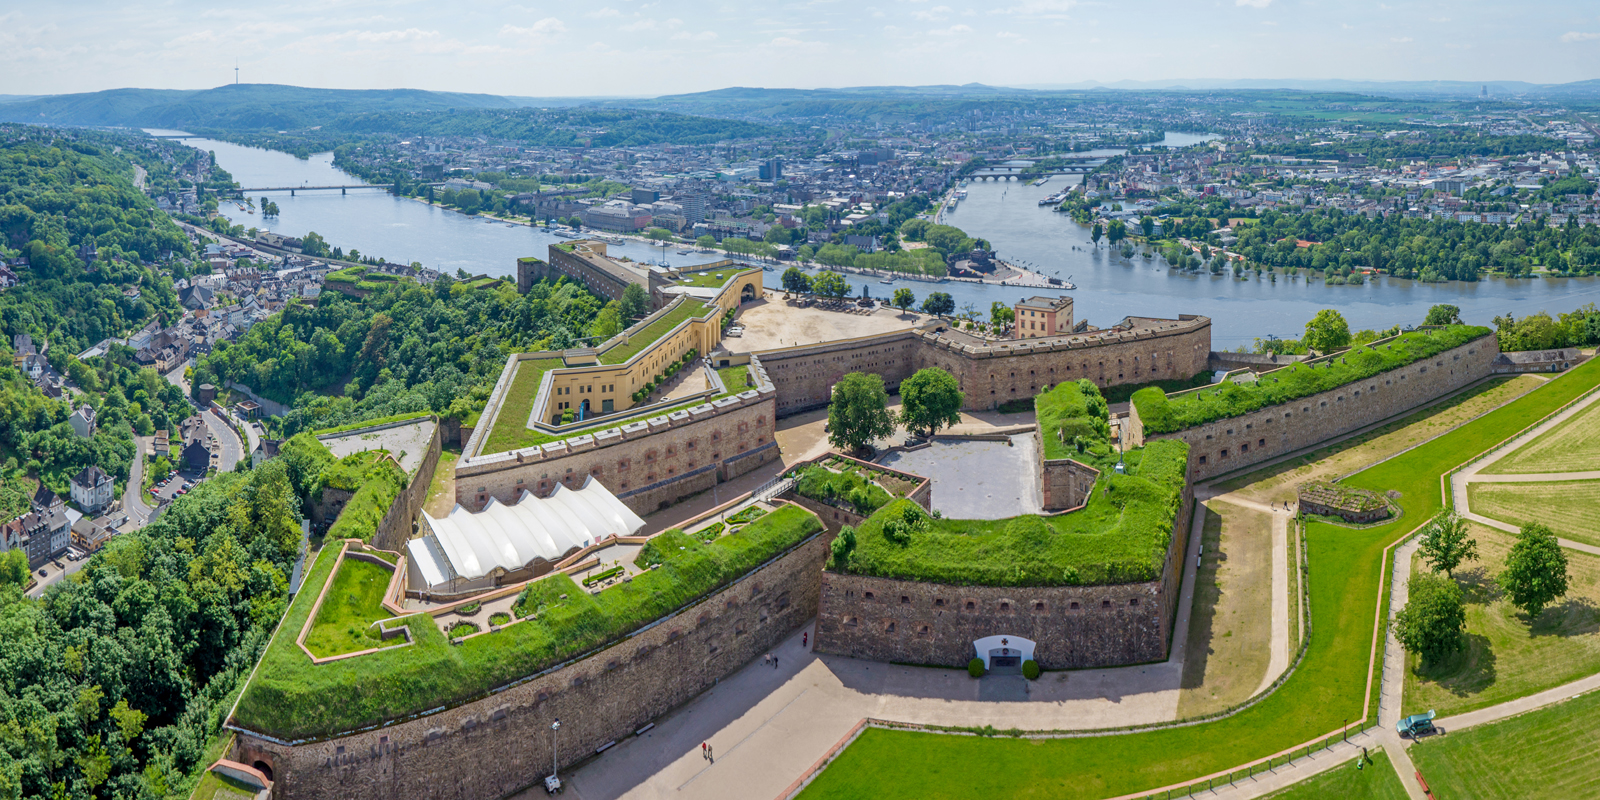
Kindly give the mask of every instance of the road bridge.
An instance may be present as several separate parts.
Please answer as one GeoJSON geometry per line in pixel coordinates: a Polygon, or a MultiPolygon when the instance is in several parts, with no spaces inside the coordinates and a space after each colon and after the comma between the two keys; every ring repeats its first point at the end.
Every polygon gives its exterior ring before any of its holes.
{"type": "Polygon", "coordinates": [[[364,184],[342,185],[263,187],[240,188],[233,191],[243,195],[268,192],[280,192],[287,191],[293,196],[299,191],[311,191],[338,190],[345,195],[349,189],[382,189],[389,190],[393,188],[394,184],[390,184],[364,184]]]}

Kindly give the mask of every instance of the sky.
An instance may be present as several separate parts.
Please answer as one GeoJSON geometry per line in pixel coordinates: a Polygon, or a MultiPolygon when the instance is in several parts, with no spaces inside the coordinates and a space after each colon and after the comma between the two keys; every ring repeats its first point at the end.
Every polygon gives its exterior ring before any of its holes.
{"type": "Polygon", "coordinates": [[[816,87],[984,83],[1006,85],[1177,79],[1519,80],[1556,83],[1600,77],[1600,4],[1592,0],[1381,2],[1362,0],[996,0],[985,4],[950,0],[763,0],[759,2],[586,0],[580,3],[388,0],[285,0],[239,3],[130,0],[0,0],[0,94],[58,94],[126,87],[196,89],[232,82],[237,61],[240,81],[334,88],[409,88],[532,96],[653,96],[737,86],[816,87]]]}

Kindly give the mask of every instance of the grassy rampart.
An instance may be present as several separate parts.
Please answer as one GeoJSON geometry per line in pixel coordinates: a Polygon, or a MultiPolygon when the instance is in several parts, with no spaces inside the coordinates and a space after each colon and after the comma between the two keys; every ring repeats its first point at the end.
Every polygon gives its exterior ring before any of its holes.
{"type": "Polygon", "coordinates": [[[625,344],[619,344],[599,354],[599,362],[606,365],[616,365],[624,363],[656,342],[685,320],[703,316],[714,307],[690,298],[685,298],[677,306],[629,337],[625,344]]]}
{"type": "Polygon", "coordinates": [[[1359,346],[1314,365],[1299,363],[1265,374],[1255,381],[1243,383],[1226,380],[1216,386],[1169,397],[1157,387],[1146,388],[1135,393],[1132,398],[1147,435],[1170,433],[1221,419],[1238,416],[1258,409],[1326,391],[1422,360],[1491,333],[1490,329],[1479,326],[1456,325],[1445,328],[1408,332],[1377,346],[1359,346]]]}
{"type": "Polygon", "coordinates": [[[1400,490],[1404,518],[1385,525],[1358,530],[1317,522],[1308,523],[1305,539],[1312,636],[1301,664],[1276,692],[1235,715],[1208,723],[1106,736],[1037,740],[1002,737],[970,737],[872,729],[865,732],[801,795],[805,798],[895,800],[935,796],[973,799],[998,795],[1058,800],[1085,800],[1148,790],[1235,767],[1334,731],[1364,715],[1384,549],[1443,508],[1440,476],[1600,383],[1600,360],[1594,360],[1494,411],[1346,480],[1349,485],[1381,491],[1400,490]]]}
{"type": "MultiPolygon", "coordinates": [[[[314,666],[294,642],[294,632],[299,630],[315,601],[314,592],[302,592],[291,606],[279,635],[269,646],[236,711],[236,723],[248,729],[290,740],[330,735],[480,697],[493,688],[610,643],[714,591],[823,528],[819,519],[805,510],[790,505],[758,519],[736,532],[706,544],[674,531],[654,537],[639,555],[639,563],[661,563],[660,567],[593,595],[559,572],[530,585],[518,608],[531,617],[452,647],[428,614],[407,618],[416,645],[314,666]]],[[[336,553],[328,547],[309,571],[305,586],[322,586],[336,553]]]]}

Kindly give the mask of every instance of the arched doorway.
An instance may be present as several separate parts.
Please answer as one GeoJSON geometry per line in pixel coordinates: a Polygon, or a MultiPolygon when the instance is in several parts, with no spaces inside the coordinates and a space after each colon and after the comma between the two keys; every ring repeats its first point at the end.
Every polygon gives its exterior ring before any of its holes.
{"type": "Polygon", "coordinates": [[[753,283],[745,283],[741,291],[741,304],[750,302],[755,299],[755,288],[753,283]]]}
{"type": "Polygon", "coordinates": [[[578,420],[581,421],[586,419],[590,413],[590,404],[589,400],[585,399],[580,404],[578,412],[578,420]]]}
{"type": "Polygon", "coordinates": [[[1010,635],[994,635],[973,641],[975,656],[983,660],[986,669],[993,672],[1020,674],[1022,664],[1034,658],[1035,642],[1018,636],[1010,635]]]}
{"type": "Polygon", "coordinates": [[[253,762],[252,767],[264,775],[268,781],[274,781],[272,766],[261,760],[257,760],[253,762]]]}

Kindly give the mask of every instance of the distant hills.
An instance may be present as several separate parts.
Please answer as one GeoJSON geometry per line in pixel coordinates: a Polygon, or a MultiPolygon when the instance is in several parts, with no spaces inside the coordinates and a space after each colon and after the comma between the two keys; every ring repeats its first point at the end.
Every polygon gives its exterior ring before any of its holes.
{"type": "Polygon", "coordinates": [[[179,129],[190,128],[250,130],[282,130],[315,126],[336,115],[350,113],[445,111],[452,109],[508,109],[520,107],[515,101],[496,95],[434,92],[410,89],[374,90],[319,89],[270,84],[232,84],[204,90],[117,89],[90,93],[48,96],[0,103],[0,121],[89,126],[119,126],[179,129]]]}
{"type": "MultiPolygon", "coordinates": [[[[416,130],[459,130],[462,125],[437,118],[455,114],[486,115],[508,111],[520,118],[509,124],[533,141],[553,138],[531,129],[554,120],[523,116],[536,109],[632,110],[737,119],[762,124],[789,122],[826,126],[832,120],[863,122],[949,119],[964,113],[1090,101],[1097,93],[1126,91],[1201,92],[1270,90],[1469,100],[1487,88],[1490,99],[1524,98],[1575,99],[1600,98],[1600,79],[1553,85],[1512,81],[1361,81],[1293,79],[1185,79],[1162,81],[1083,82],[1018,86],[981,85],[871,86],[812,89],[737,87],[658,97],[528,97],[402,89],[380,90],[336,90],[268,84],[236,84],[201,90],[118,89],[89,93],[47,96],[0,95],[0,121],[83,126],[136,127],[245,132],[303,131],[321,126],[365,129],[385,121],[416,130]]],[[[700,139],[678,120],[668,120],[661,131],[643,136],[700,139]]],[[[759,134],[755,128],[732,130],[709,124],[705,135],[731,134],[736,138],[759,134]]],[[[631,119],[635,131],[643,120],[631,119]]],[[[595,120],[601,126],[618,120],[595,120]]],[[[619,137],[632,142],[633,132],[619,137]]]]}

